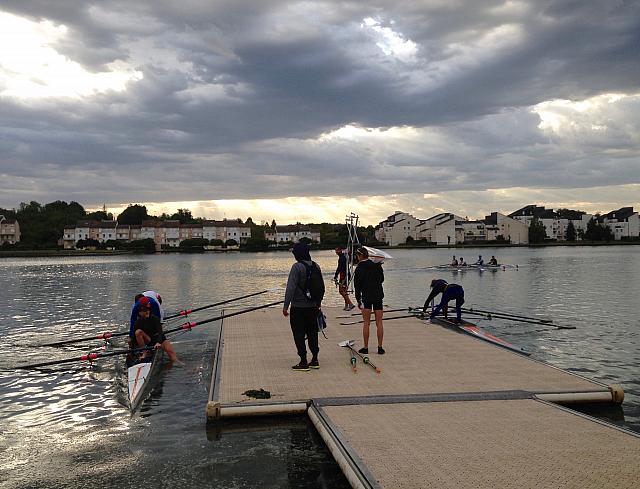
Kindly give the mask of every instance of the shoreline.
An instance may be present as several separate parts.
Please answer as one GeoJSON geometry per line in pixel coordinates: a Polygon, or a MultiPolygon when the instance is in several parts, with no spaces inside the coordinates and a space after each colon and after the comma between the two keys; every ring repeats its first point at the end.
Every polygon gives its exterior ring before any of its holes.
{"type": "MultiPolygon", "coordinates": [[[[273,251],[289,251],[289,248],[282,247],[263,250],[245,250],[241,249],[221,250],[186,251],[177,249],[158,251],[152,253],[136,252],[128,250],[38,250],[16,250],[0,251],[0,258],[21,258],[54,257],[103,256],[138,255],[142,254],[151,255],[183,253],[187,254],[200,253],[227,253],[231,252],[252,253],[259,253],[273,251]]],[[[557,242],[526,244],[490,244],[486,243],[476,244],[429,245],[406,245],[392,246],[378,245],[377,248],[395,250],[408,249],[457,249],[480,248],[531,248],[554,247],[572,247],[629,246],[640,245],[640,241],[617,241],[615,242],[557,242]]],[[[310,250],[333,250],[336,245],[312,246],[310,250]]]]}

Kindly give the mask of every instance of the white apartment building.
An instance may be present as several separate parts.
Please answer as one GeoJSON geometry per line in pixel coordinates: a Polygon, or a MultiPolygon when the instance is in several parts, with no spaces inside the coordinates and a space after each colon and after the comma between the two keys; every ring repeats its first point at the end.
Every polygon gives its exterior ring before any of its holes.
{"type": "Polygon", "coordinates": [[[0,215],[0,245],[5,243],[14,244],[20,241],[21,233],[19,224],[17,220],[13,219],[7,219],[4,215],[0,215]]]}
{"type": "Polygon", "coordinates": [[[424,240],[441,245],[447,245],[462,241],[460,231],[456,231],[456,222],[465,219],[452,213],[441,213],[420,222],[416,227],[417,240],[424,240]]]}
{"type": "Polygon", "coordinates": [[[580,235],[586,231],[586,225],[593,216],[584,212],[565,209],[561,209],[555,212],[551,209],[547,209],[543,206],[532,205],[528,205],[510,214],[508,216],[524,223],[529,227],[532,220],[535,216],[545,227],[547,238],[562,241],[566,240],[566,234],[569,222],[573,223],[576,233],[576,239],[580,239],[580,235]]]}
{"type": "Polygon", "coordinates": [[[484,218],[486,241],[494,241],[501,238],[513,244],[528,244],[528,227],[525,223],[512,218],[498,212],[494,212],[484,218]]]}
{"type": "Polygon", "coordinates": [[[378,241],[385,241],[389,246],[394,246],[406,243],[408,236],[414,239],[418,239],[417,227],[422,221],[407,213],[401,211],[397,211],[378,224],[375,231],[375,236],[378,241]]]}
{"type": "Polygon", "coordinates": [[[620,240],[624,238],[636,238],[640,236],[640,218],[637,212],[633,211],[633,207],[623,207],[623,208],[610,212],[600,217],[599,221],[606,225],[612,230],[615,240],[620,240]]]}
{"type": "Polygon", "coordinates": [[[320,232],[314,231],[308,226],[297,224],[292,225],[276,226],[276,230],[265,231],[265,240],[276,243],[299,242],[301,238],[306,238],[316,243],[320,243],[321,239],[320,232]]]}

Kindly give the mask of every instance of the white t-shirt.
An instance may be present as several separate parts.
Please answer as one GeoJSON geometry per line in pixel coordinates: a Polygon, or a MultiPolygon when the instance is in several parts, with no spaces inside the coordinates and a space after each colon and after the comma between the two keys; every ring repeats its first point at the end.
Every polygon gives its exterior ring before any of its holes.
{"type": "Polygon", "coordinates": [[[161,316],[160,319],[162,323],[164,320],[165,315],[163,307],[159,299],[160,295],[156,292],[151,290],[147,291],[146,291],[141,295],[152,298],[158,303],[160,311],[161,316]]]}

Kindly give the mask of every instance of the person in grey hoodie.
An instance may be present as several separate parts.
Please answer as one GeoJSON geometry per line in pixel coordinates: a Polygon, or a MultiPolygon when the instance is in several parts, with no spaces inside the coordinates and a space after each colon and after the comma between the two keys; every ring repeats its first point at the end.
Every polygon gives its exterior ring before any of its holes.
{"type": "Polygon", "coordinates": [[[311,260],[308,246],[303,243],[296,243],[291,250],[297,262],[292,265],[288,278],[283,309],[283,315],[290,318],[290,325],[300,362],[291,368],[297,371],[307,371],[311,368],[319,369],[318,354],[319,350],[318,341],[318,328],[317,319],[320,306],[306,296],[305,291],[307,276],[307,266],[319,266],[311,260]],[[307,362],[307,356],[305,336],[312,356],[311,361],[307,362]],[[289,314],[289,305],[291,309],[289,314]]]}

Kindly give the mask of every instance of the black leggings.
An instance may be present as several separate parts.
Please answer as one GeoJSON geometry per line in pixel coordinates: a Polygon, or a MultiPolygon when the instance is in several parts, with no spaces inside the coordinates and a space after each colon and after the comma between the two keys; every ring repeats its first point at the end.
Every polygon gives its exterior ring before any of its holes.
{"type": "Polygon", "coordinates": [[[292,307],[290,311],[290,323],[292,332],[298,355],[300,356],[301,360],[306,360],[307,354],[305,340],[305,336],[308,342],[310,351],[315,359],[319,353],[318,338],[318,330],[317,321],[318,309],[314,307],[308,308],[302,308],[292,307]]]}

